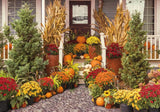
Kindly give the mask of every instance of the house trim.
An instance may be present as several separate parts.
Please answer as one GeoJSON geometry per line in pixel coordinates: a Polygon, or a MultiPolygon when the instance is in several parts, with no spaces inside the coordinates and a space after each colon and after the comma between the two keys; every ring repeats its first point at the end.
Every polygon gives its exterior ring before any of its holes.
{"type": "Polygon", "coordinates": [[[2,16],[3,14],[2,19],[2,26],[6,25],[4,24],[8,25],[8,0],[2,0],[2,16]]]}
{"type": "Polygon", "coordinates": [[[154,17],[155,15],[154,20],[155,20],[154,23],[155,25],[154,26],[155,32],[154,30],[155,34],[156,35],[160,35],[160,0],[155,0],[154,3],[155,9],[155,13],[154,17]]]}
{"type": "Polygon", "coordinates": [[[42,0],[36,0],[36,21],[38,24],[39,29],[41,27],[42,19],[42,9],[41,11],[42,4],[42,0]]]}

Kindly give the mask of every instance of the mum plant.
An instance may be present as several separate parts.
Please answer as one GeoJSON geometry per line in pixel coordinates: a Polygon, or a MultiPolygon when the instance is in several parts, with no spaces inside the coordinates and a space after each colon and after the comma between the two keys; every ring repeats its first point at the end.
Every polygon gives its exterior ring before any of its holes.
{"type": "Polygon", "coordinates": [[[48,44],[50,45],[46,45],[44,48],[45,53],[47,53],[47,55],[58,55],[59,53],[58,46],[57,48],[56,44],[48,44]]]}
{"type": "Polygon", "coordinates": [[[45,94],[49,91],[53,90],[53,86],[54,84],[52,79],[47,77],[43,77],[43,78],[38,79],[38,83],[39,83],[41,88],[43,92],[43,94],[45,94]]]}
{"type": "Polygon", "coordinates": [[[11,99],[11,97],[17,94],[18,90],[17,87],[18,89],[18,85],[17,85],[15,80],[11,78],[7,77],[8,78],[0,77],[0,101],[3,101],[11,99]]]}
{"type": "Polygon", "coordinates": [[[17,95],[19,96],[23,94],[26,95],[28,95],[30,97],[36,97],[41,94],[42,94],[42,90],[39,84],[37,83],[39,82],[34,81],[30,81],[25,83],[20,87],[20,89],[17,95]]]}
{"type": "Polygon", "coordinates": [[[154,108],[159,108],[160,106],[160,96],[159,98],[160,94],[160,85],[158,84],[159,85],[155,84],[152,84],[148,83],[148,84],[142,87],[140,92],[139,93],[142,99],[143,100],[144,100],[149,107],[154,108]]]}
{"type": "Polygon", "coordinates": [[[123,47],[119,46],[119,44],[117,43],[111,43],[108,47],[107,45],[106,56],[109,58],[121,58],[122,57],[122,53],[123,47]]]}
{"type": "Polygon", "coordinates": [[[89,45],[97,45],[101,43],[99,38],[95,36],[89,36],[91,37],[87,38],[86,43],[89,45]]]}
{"type": "Polygon", "coordinates": [[[88,49],[86,44],[79,43],[75,45],[74,49],[74,53],[78,55],[79,56],[85,54],[87,52],[87,48],[88,49]]]}
{"type": "Polygon", "coordinates": [[[101,88],[99,85],[95,84],[91,84],[89,87],[89,93],[92,97],[96,99],[97,98],[101,96],[103,92],[102,86],[101,88]]]}

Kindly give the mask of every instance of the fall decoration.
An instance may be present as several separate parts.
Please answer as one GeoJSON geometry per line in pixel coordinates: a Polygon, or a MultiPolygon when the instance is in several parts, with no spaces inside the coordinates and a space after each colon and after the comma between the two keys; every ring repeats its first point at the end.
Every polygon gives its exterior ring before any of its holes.
{"type": "Polygon", "coordinates": [[[45,95],[46,98],[48,98],[52,97],[52,93],[51,92],[47,92],[45,95]]]}
{"type": "Polygon", "coordinates": [[[98,97],[96,100],[96,104],[99,106],[104,106],[104,98],[102,97],[98,97]]]}
{"type": "Polygon", "coordinates": [[[61,5],[61,1],[57,0],[54,0],[53,5],[51,1],[50,3],[46,9],[47,16],[46,17],[45,26],[42,24],[41,23],[42,28],[43,28],[41,32],[42,32],[42,37],[44,41],[44,45],[49,44],[56,44],[58,46],[60,42],[61,38],[61,34],[65,32],[66,31],[68,31],[68,29],[65,29],[65,18],[66,16],[65,11],[65,7],[61,5]]]}
{"type": "Polygon", "coordinates": [[[97,60],[92,60],[91,63],[92,67],[99,66],[101,66],[101,62],[97,60]]]}
{"type": "Polygon", "coordinates": [[[86,39],[84,36],[78,36],[76,40],[77,40],[77,42],[82,44],[85,43],[86,39]]]}
{"type": "Polygon", "coordinates": [[[27,106],[26,102],[24,102],[21,107],[25,108],[27,106]]]}
{"type": "Polygon", "coordinates": [[[53,93],[51,94],[56,95],[56,92],[54,91],[51,92],[53,93]]]}
{"type": "Polygon", "coordinates": [[[99,38],[95,36],[89,36],[91,37],[87,38],[86,43],[90,45],[96,45],[101,43],[99,38]]]}
{"type": "Polygon", "coordinates": [[[83,55],[85,59],[89,58],[89,54],[85,54],[83,55]]]}
{"type": "Polygon", "coordinates": [[[115,82],[116,79],[115,74],[115,73],[108,70],[107,72],[102,72],[98,73],[95,79],[95,83],[99,85],[107,85],[115,82]]]}
{"type": "Polygon", "coordinates": [[[69,64],[72,60],[72,56],[68,54],[69,55],[65,55],[64,58],[64,62],[65,64],[69,64]]]}
{"type": "Polygon", "coordinates": [[[70,75],[74,76],[75,73],[73,68],[65,68],[64,71],[65,73],[70,75]]]}
{"type": "MultiPolygon", "coordinates": [[[[145,49],[146,49],[147,43],[146,41],[144,44],[145,49]]],[[[148,49],[150,49],[150,42],[148,42],[148,49]]]]}
{"type": "Polygon", "coordinates": [[[63,91],[64,91],[62,86],[61,86],[57,88],[57,92],[59,93],[63,93],[63,91]]]}
{"type": "Polygon", "coordinates": [[[47,53],[47,55],[58,55],[59,53],[58,46],[57,48],[56,44],[48,44],[50,45],[45,45],[44,48],[45,53],[47,53]]]}
{"type": "Polygon", "coordinates": [[[111,44],[112,42],[119,43],[120,46],[124,46],[127,40],[127,36],[128,36],[127,32],[129,31],[129,25],[130,19],[131,21],[130,15],[128,10],[124,10],[123,8],[123,4],[121,4],[117,6],[117,11],[113,21],[109,20],[109,18],[104,14],[106,13],[103,13],[101,9],[98,11],[95,10],[94,15],[95,21],[96,19],[97,26],[98,28],[96,29],[94,29],[100,33],[102,32],[106,34],[104,35],[108,35],[108,38],[106,40],[106,44],[107,46],[111,44]]]}
{"type": "Polygon", "coordinates": [[[77,44],[76,44],[74,48],[74,52],[75,54],[78,53],[83,54],[85,51],[87,49],[85,44],[79,43],[77,44]]]}
{"type": "Polygon", "coordinates": [[[40,94],[39,96],[34,98],[34,102],[39,102],[41,98],[40,94]]]}
{"type": "Polygon", "coordinates": [[[96,60],[101,61],[102,61],[102,56],[100,55],[99,54],[96,58],[96,60]]]}

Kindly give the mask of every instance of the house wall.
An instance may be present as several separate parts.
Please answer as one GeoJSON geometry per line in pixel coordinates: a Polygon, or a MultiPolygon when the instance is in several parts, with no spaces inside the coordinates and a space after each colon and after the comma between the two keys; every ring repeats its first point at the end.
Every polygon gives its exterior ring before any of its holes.
{"type": "Polygon", "coordinates": [[[0,0],[0,29],[2,25],[2,0],[0,0]]]}

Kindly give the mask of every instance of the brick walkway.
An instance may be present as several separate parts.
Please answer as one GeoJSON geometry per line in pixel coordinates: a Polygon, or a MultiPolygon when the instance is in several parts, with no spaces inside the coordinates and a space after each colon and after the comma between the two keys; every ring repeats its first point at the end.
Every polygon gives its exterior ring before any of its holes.
{"type": "Polygon", "coordinates": [[[44,99],[38,102],[39,103],[35,103],[32,105],[28,106],[25,108],[21,108],[17,110],[13,110],[10,112],[120,112],[120,109],[105,109],[104,107],[96,106],[92,103],[91,98],[89,95],[88,89],[83,85],[80,85],[78,88],[67,90],[62,93],[63,94],[58,94],[48,99],[44,99]]]}

